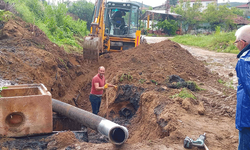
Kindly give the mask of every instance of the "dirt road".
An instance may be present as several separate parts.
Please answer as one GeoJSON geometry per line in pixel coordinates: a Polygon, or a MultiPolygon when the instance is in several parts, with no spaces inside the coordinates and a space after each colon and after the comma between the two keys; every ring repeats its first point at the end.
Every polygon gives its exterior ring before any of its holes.
{"type": "Polygon", "coordinates": [[[199,48],[189,46],[181,45],[184,49],[186,49],[195,57],[199,60],[205,61],[206,65],[211,71],[215,71],[216,72],[221,76],[230,79],[226,82],[230,82],[234,87],[235,88],[237,84],[237,78],[235,70],[235,65],[236,67],[237,61],[236,54],[224,53],[220,53],[199,48]]]}

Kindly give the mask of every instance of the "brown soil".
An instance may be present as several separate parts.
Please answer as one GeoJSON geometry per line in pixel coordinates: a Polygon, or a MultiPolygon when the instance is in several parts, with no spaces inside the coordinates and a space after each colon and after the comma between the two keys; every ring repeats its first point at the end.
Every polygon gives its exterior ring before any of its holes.
{"type": "Polygon", "coordinates": [[[91,112],[91,107],[88,97],[91,86],[91,79],[97,72],[98,66],[104,66],[106,69],[105,77],[108,82],[119,86],[118,92],[111,88],[107,89],[103,97],[99,115],[108,119],[113,120],[119,117],[119,109],[129,106],[129,102],[125,101],[119,103],[115,102],[124,85],[134,86],[143,91],[138,102],[139,106],[135,114],[126,125],[129,130],[129,139],[124,145],[117,147],[109,143],[103,144],[83,143],[78,143],[72,136],[71,132],[63,133],[63,139],[55,135],[54,139],[55,143],[52,142],[52,148],[62,148],[71,144],[70,148],[82,149],[183,149],[183,141],[186,136],[197,139],[200,134],[207,133],[207,138],[205,142],[209,149],[215,150],[220,149],[234,150],[237,146],[238,133],[234,126],[234,121],[236,100],[235,91],[217,82],[222,78],[207,69],[204,62],[200,61],[195,58],[186,50],[176,43],[168,40],[153,44],[145,44],[120,53],[113,53],[102,55],[99,62],[88,62],[83,59],[82,55],[73,53],[69,54],[65,52],[63,48],[49,41],[45,34],[35,26],[26,23],[18,19],[6,22],[0,32],[0,77],[6,80],[10,80],[16,83],[21,84],[43,83],[51,93],[54,98],[70,104],[75,105],[74,100],[80,95],[76,102],[79,107],[91,112]],[[192,92],[198,99],[169,98],[173,95],[179,93],[182,89],[173,89],[167,87],[168,80],[170,75],[177,75],[187,81],[192,81],[196,82],[198,86],[205,90],[192,92]],[[65,143],[66,139],[72,139],[65,143]]]}
{"type": "Polygon", "coordinates": [[[65,148],[66,147],[73,144],[78,143],[78,140],[76,138],[74,133],[70,131],[65,131],[67,132],[60,132],[45,139],[46,142],[48,142],[47,149],[49,150],[65,148]]]}

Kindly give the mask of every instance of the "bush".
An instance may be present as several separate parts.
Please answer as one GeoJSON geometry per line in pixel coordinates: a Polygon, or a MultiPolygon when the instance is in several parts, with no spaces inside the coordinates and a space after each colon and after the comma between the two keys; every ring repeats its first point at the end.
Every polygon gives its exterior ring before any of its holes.
{"type": "Polygon", "coordinates": [[[160,21],[155,25],[159,28],[157,29],[163,29],[164,33],[167,33],[169,35],[175,35],[176,33],[176,31],[178,28],[177,24],[175,20],[171,20],[167,21],[169,20],[163,20],[165,21],[160,21]]]}
{"type": "Polygon", "coordinates": [[[82,48],[78,43],[74,36],[78,36],[82,37],[88,34],[87,26],[85,21],[79,20],[75,21],[71,16],[67,15],[68,10],[65,4],[61,3],[57,6],[48,5],[46,2],[42,3],[41,1],[37,0],[21,0],[23,1],[15,0],[5,0],[5,2],[14,3],[15,3],[15,8],[21,18],[25,21],[29,23],[37,25],[48,37],[51,41],[59,45],[60,46],[66,44],[74,46],[80,49],[82,49],[82,48]]]}
{"type": "Polygon", "coordinates": [[[216,26],[215,31],[216,36],[217,35],[220,34],[221,28],[220,26],[216,26]]]}

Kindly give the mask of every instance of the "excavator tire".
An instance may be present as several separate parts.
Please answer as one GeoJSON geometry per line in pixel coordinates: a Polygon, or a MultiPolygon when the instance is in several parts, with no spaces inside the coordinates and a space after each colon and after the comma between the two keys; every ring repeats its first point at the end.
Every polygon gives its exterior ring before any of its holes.
{"type": "Polygon", "coordinates": [[[141,35],[140,44],[147,44],[147,40],[142,36],[141,35]]]}

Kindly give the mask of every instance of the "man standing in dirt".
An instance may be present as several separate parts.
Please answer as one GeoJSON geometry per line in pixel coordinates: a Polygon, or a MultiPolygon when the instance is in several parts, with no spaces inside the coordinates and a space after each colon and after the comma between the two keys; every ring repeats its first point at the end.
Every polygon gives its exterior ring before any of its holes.
{"type": "Polygon", "coordinates": [[[236,31],[235,35],[236,39],[235,43],[240,52],[237,56],[238,60],[236,67],[236,71],[238,79],[237,96],[236,117],[235,121],[236,125],[236,127],[239,131],[239,143],[238,150],[250,150],[250,43],[250,25],[245,25],[236,31]]]}
{"type": "Polygon", "coordinates": [[[104,76],[105,72],[105,68],[102,66],[98,68],[98,74],[93,77],[92,81],[92,85],[90,94],[89,99],[91,103],[92,108],[92,112],[97,115],[98,114],[101,102],[101,98],[103,93],[103,90],[107,89],[109,87],[113,87],[117,88],[116,86],[108,83],[105,84],[105,78],[104,76]]]}

